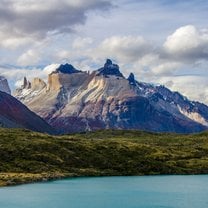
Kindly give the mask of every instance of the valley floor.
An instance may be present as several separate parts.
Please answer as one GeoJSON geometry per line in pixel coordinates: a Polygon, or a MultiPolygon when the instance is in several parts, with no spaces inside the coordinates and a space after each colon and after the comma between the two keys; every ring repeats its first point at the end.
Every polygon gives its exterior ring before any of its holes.
{"type": "Polygon", "coordinates": [[[0,129],[0,186],[12,185],[57,179],[59,178],[79,176],[98,176],[143,175],[170,174],[208,174],[208,133],[206,132],[199,134],[186,135],[172,134],[158,134],[139,131],[110,130],[60,136],[52,136],[19,129],[0,129]]]}

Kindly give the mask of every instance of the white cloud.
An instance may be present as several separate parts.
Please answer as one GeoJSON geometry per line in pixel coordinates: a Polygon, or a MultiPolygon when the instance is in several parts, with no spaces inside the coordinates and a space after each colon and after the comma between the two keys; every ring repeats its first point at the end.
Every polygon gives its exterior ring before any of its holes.
{"type": "Polygon", "coordinates": [[[191,25],[187,25],[178,29],[172,34],[169,36],[164,44],[164,48],[168,54],[170,58],[175,58],[182,61],[189,61],[193,62],[202,59],[207,59],[208,55],[208,31],[204,29],[200,30],[198,30],[195,26],[191,25]]]}
{"type": "Polygon", "coordinates": [[[67,50],[57,50],[53,55],[53,60],[58,62],[62,62],[60,63],[64,62],[68,62],[70,59],[70,58],[73,54],[71,51],[67,50]]]}
{"type": "Polygon", "coordinates": [[[189,73],[193,70],[200,70],[205,61],[207,65],[208,55],[208,30],[204,28],[199,30],[195,27],[191,25],[188,25],[183,27],[179,28],[172,34],[168,36],[163,46],[159,46],[155,47],[156,44],[144,39],[143,37],[126,36],[120,37],[112,37],[107,39],[102,42],[101,47],[98,47],[98,51],[104,52],[96,54],[103,56],[109,54],[114,57],[119,61],[126,64],[133,63],[134,69],[139,68],[141,73],[147,76],[154,77],[180,74],[184,68],[190,68],[189,73]]]}
{"type": "Polygon", "coordinates": [[[99,56],[112,57],[122,61],[133,61],[137,60],[152,50],[151,46],[143,37],[139,36],[112,36],[102,41],[102,42],[95,53],[99,53],[99,56]]]}
{"type": "Polygon", "coordinates": [[[61,64],[51,64],[47,66],[43,69],[43,72],[47,75],[56,70],[60,65],[61,64]]]}
{"type": "Polygon", "coordinates": [[[83,49],[87,47],[93,43],[93,39],[88,37],[89,38],[83,38],[79,37],[75,39],[72,45],[72,48],[75,49],[83,49]]]}
{"type": "Polygon", "coordinates": [[[158,63],[158,65],[156,65],[151,68],[151,72],[155,75],[163,75],[163,76],[165,75],[172,74],[182,66],[182,64],[177,62],[173,62],[169,61],[171,62],[158,63]]]}
{"type": "Polygon", "coordinates": [[[18,37],[17,35],[11,36],[9,32],[6,32],[1,30],[0,33],[0,47],[1,47],[13,50],[19,47],[19,46],[23,46],[26,45],[31,44],[33,43],[33,39],[29,37],[25,37],[21,36],[18,37]]]}
{"type": "Polygon", "coordinates": [[[206,103],[207,105],[208,103],[208,80],[206,76],[188,75],[184,75],[186,76],[178,76],[162,77],[158,80],[160,83],[165,85],[174,91],[178,91],[189,98],[189,99],[206,103]]]}
{"type": "Polygon", "coordinates": [[[22,66],[29,66],[37,64],[39,62],[41,54],[38,51],[30,49],[31,50],[29,50],[24,53],[18,58],[17,63],[22,66]]]}
{"type": "Polygon", "coordinates": [[[178,53],[176,52],[182,53],[186,52],[190,50],[195,49],[199,46],[201,42],[201,38],[199,33],[195,27],[191,25],[190,25],[179,28],[173,34],[168,37],[164,45],[168,52],[173,53],[178,53]]]}

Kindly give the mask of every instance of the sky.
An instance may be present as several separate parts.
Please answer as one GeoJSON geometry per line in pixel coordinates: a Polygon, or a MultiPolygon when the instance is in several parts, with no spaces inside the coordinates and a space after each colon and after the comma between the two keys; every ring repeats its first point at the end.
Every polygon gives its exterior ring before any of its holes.
{"type": "Polygon", "coordinates": [[[207,23],[208,15],[208,2],[205,0],[191,0],[187,1],[175,0],[98,0],[50,0],[46,1],[40,0],[1,0],[0,9],[0,74],[7,78],[12,88],[20,86],[24,75],[30,79],[34,77],[40,77],[46,80],[48,74],[60,64],[68,62],[75,66],[78,70],[96,70],[104,64],[106,58],[109,58],[119,65],[122,73],[127,77],[130,72],[134,73],[138,81],[147,82],[164,85],[172,90],[181,92],[184,95],[193,100],[197,100],[208,104],[208,27],[207,23]]]}

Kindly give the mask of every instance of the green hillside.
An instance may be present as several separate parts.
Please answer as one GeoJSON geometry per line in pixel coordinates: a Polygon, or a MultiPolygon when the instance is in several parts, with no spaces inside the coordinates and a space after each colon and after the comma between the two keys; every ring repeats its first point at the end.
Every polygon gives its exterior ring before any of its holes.
{"type": "Polygon", "coordinates": [[[156,134],[137,131],[114,131],[112,130],[61,136],[51,136],[33,132],[27,130],[13,129],[0,129],[0,185],[10,185],[43,180],[73,176],[92,176],[115,175],[133,175],[166,174],[201,174],[208,173],[208,133],[204,133],[192,135],[164,134],[156,134]]]}

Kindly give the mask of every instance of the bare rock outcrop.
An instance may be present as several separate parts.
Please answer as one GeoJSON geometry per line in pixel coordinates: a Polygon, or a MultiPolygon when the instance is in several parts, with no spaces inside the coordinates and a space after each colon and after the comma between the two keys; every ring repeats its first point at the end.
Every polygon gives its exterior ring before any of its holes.
{"type": "Polygon", "coordinates": [[[34,90],[40,90],[46,87],[46,84],[42,79],[38,78],[34,78],[31,83],[31,89],[34,90]]]}

